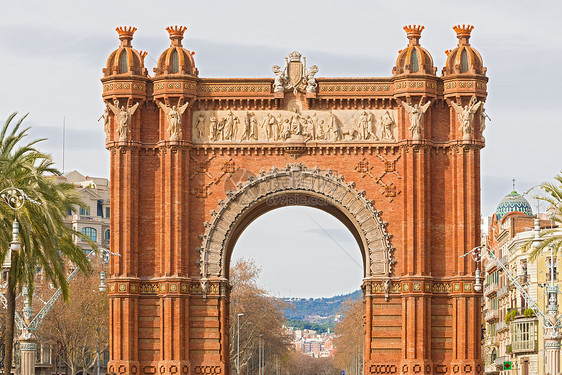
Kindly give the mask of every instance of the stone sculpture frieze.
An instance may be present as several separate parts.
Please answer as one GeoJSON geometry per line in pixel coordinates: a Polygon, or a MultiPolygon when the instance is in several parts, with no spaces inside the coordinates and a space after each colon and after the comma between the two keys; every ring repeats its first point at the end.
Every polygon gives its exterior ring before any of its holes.
{"type": "Polygon", "coordinates": [[[333,110],[325,111],[305,110],[301,111],[295,108],[291,110],[281,110],[269,111],[259,110],[251,111],[227,109],[214,111],[202,110],[194,111],[192,115],[192,140],[196,143],[235,142],[284,142],[290,140],[338,142],[343,141],[370,141],[393,142],[397,140],[398,131],[396,126],[397,110],[333,110]]]}

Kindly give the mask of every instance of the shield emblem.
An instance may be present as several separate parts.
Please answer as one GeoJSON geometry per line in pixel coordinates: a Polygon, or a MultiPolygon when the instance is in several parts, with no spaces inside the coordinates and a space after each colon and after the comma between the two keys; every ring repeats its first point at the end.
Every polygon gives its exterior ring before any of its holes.
{"type": "Polygon", "coordinates": [[[295,62],[291,61],[289,64],[288,69],[288,74],[289,82],[291,83],[292,87],[296,87],[301,81],[303,77],[303,69],[304,67],[302,62],[295,62]]]}

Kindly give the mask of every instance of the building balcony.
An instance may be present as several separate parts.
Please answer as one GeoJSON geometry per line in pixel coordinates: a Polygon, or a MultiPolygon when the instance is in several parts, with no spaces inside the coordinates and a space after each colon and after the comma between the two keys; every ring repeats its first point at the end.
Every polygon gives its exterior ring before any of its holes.
{"type": "Polygon", "coordinates": [[[486,296],[486,297],[498,291],[498,284],[490,283],[492,284],[486,284],[484,287],[484,296],[486,296]]]}
{"type": "Polygon", "coordinates": [[[484,313],[484,319],[485,321],[489,321],[498,320],[499,316],[499,312],[497,309],[494,309],[490,310],[486,310],[484,313]]]}
{"type": "Polygon", "coordinates": [[[509,291],[508,285],[505,285],[500,288],[497,289],[497,297],[499,298],[507,294],[509,291]]]}
{"type": "Polygon", "coordinates": [[[494,364],[485,364],[484,370],[484,374],[491,374],[489,375],[495,374],[499,374],[499,371],[496,365],[494,364]]]}
{"type": "Polygon", "coordinates": [[[94,222],[96,223],[109,222],[109,219],[101,217],[102,216],[93,216],[77,215],[73,215],[72,218],[72,222],[94,222]]]}
{"type": "Polygon", "coordinates": [[[499,333],[509,329],[510,326],[507,324],[503,320],[499,322],[496,327],[496,331],[499,333]]]}
{"type": "Polygon", "coordinates": [[[538,321],[536,317],[531,318],[522,318],[514,320],[511,324],[511,339],[512,353],[516,355],[526,353],[536,353],[538,349],[538,321]]]}
{"type": "Polygon", "coordinates": [[[497,261],[494,259],[489,259],[486,265],[486,271],[488,271],[496,267],[497,267],[497,261]]]}
{"type": "Polygon", "coordinates": [[[503,356],[496,358],[494,362],[495,365],[498,370],[503,370],[504,361],[505,362],[510,361],[510,356],[503,356]]]}
{"type": "Polygon", "coordinates": [[[499,347],[499,343],[497,338],[494,334],[494,336],[489,336],[485,338],[484,342],[484,346],[491,347],[499,347]]]}

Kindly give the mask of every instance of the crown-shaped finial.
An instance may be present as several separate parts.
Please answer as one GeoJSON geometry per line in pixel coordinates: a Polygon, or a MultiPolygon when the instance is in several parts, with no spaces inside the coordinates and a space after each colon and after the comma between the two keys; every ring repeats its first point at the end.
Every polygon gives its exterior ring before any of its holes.
{"type": "Polygon", "coordinates": [[[180,26],[174,25],[176,26],[170,26],[166,27],[166,29],[172,42],[172,46],[177,46],[182,47],[181,42],[183,38],[184,33],[187,29],[188,28],[184,26],[180,26]]]}
{"type": "Polygon", "coordinates": [[[176,26],[170,26],[166,27],[166,29],[168,32],[170,36],[170,38],[183,38],[184,33],[187,29],[187,27],[185,26],[180,26],[174,25],[176,26]]]}
{"type": "Polygon", "coordinates": [[[139,55],[140,54],[142,60],[144,61],[145,58],[148,54],[148,52],[144,51],[140,50],[142,51],[139,51],[139,55]]]}
{"type": "Polygon", "coordinates": [[[419,40],[421,36],[421,33],[425,27],[421,25],[407,25],[402,28],[406,31],[407,37],[409,41],[409,45],[419,45],[419,40]]]}
{"type": "Polygon", "coordinates": [[[137,29],[136,27],[130,26],[123,26],[121,27],[117,27],[116,30],[118,32],[120,40],[121,39],[125,38],[129,39],[132,39],[134,34],[137,29]]]}
{"type": "Polygon", "coordinates": [[[457,34],[458,39],[459,38],[464,37],[470,37],[471,33],[471,32],[474,28],[474,26],[472,25],[466,24],[468,25],[459,25],[461,24],[452,27],[457,34]]]}
{"type": "Polygon", "coordinates": [[[136,27],[130,26],[124,26],[120,27],[117,27],[116,30],[118,32],[120,41],[121,41],[121,46],[130,47],[131,45],[131,41],[136,30],[137,30],[136,27]]]}
{"type": "Polygon", "coordinates": [[[421,32],[423,31],[425,27],[422,25],[407,25],[402,28],[406,31],[407,35],[407,37],[419,37],[421,36],[421,32]]]}

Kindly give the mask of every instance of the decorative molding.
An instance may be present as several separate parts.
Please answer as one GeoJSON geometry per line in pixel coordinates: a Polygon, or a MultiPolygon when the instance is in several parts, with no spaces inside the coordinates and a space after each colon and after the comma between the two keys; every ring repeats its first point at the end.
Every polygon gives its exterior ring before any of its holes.
{"type": "Polygon", "coordinates": [[[259,204],[286,205],[299,204],[298,200],[289,199],[286,193],[313,193],[317,204],[327,204],[332,205],[343,211],[356,227],[363,241],[362,246],[368,259],[368,268],[365,272],[366,276],[375,276],[390,277],[394,262],[392,254],[394,250],[390,243],[391,236],[386,230],[386,223],[380,219],[381,213],[372,206],[374,202],[366,199],[364,191],[356,191],[354,182],[348,183],[344,182],[343,176],[334,175],[331,171],[322,171],[316,168],[311,170],[300,164],[288,164],[285,169],[272,168],[269,172],[261,171],[258,176],[250,176],[246,182],[237,184],[237,191],[227,193],[227,199],[218,202],[219,207],[211,212],[210,222],[205,222],[205,233],[200,236],[202,241],[201,245],[198,249],[200,256],[198,263],[203,281],[209,278],[224,278],[226,274],[225,251],[232,235],[235,223],[246,213],[259,204]]]}

